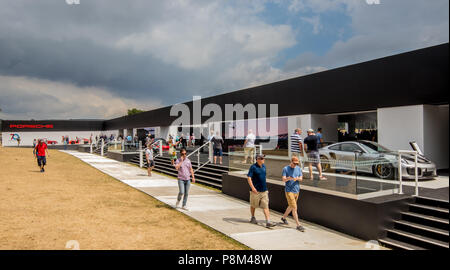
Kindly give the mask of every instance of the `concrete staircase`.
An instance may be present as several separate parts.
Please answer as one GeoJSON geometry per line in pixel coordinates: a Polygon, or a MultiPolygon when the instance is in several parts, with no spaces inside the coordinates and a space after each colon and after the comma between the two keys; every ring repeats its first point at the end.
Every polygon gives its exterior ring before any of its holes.
{"type": "Polygon", "coordinates": [[[386,237],[378,240],[383,245],[395,249],[415,250],[432,249],[449,249],[449,202],[440,200],[422,197],[415,197],[408,204],[408,210],[401,213],[401,219],[395,220],[393,228],[386,230],[386,237]]]}
{"type": "MultiPolygon", "coordinates": [[[[219,189],[223,188],[222,187],[222,174],[229,172],[229,168],[221,165],[207,164],[199,170],[195,172],[196,182],[219,189]]],[[[169,157],[159,156],[155,158],[155,164],[154,171],[166,174],[177,178],[177,172],[173,165],[172,167],[169,157]]],[[[137,165],[139,165],[139,154],[138,154],[128,162],[137,165]]],[[[192,159],[191,161],[194,171],[198,167],[198,163],[192,159]]],[[[147,168],[146,162],[144,162],[144,167],[147,168]]]]}

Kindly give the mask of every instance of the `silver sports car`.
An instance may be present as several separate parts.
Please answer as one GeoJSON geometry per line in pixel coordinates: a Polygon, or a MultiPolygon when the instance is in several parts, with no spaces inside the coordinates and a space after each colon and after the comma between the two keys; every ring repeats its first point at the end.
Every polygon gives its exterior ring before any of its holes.
{"type": "MultiPolygon", "coordinates": [[[[370,141],[362,141],[349,141],[332,144],[319,149],[320,157],[322,165],[324,171],[329,171],[335,169],[339,170],[354,171],[372,174],[383,179],[391,179],[398,178],[398,154],[377,143],[370,141]]],[[[418,155],[418,179],[430,179],[437,176],[435,164],[423,156],[418,155]]],[[[414,155],[402,155],[401,165],[402,167],[402,179],[415,179],[414,155]]]]}

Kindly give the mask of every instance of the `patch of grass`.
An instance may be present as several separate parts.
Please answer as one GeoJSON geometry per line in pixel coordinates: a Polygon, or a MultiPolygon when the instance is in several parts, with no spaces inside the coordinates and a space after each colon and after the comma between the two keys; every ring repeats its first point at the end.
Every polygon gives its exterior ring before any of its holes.
{"type": "Polygon", "coordinates": [[[65,249],[66,242],[70,240],[78,240],[81,249],[151,249],[184,250],[207,249],[247,249],[249,248],[149,196],[105,174],[72,156],[55,150],[49,150],[50,155],[45,173],[40,173],[30,149],[20,148],[0,148],[0,230],[0,249],[65,249]]]}

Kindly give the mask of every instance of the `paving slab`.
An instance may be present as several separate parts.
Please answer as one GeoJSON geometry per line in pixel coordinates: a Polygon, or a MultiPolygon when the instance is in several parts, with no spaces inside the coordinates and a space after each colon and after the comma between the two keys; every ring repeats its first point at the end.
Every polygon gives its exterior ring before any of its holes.
{"type": "MultiPolygon", "coordinates": [[[[161,196],[173,196],[174,194],[178,194],[179,190],[177,184],[176,186],[164,187],[143,187],[137,188],[140,190],[154,197],[161,196]]],[[[189,195],[206,195],[217,194],[218,192],[196,186],[192,184],[189,193],[189,195]]]]}
{"type": "MultiPolygon", "coordinates": [[[[287,249],[291,250],[350,249],[366,249],[371,246],[367,242],[306,221],[300,221],[305,228],[305,232],[301,232],[295,229],[295,223],[293,219],[288,217],[289,225],[279,225],[270,229],[265,227],[264,216],[261,209],[256,210],[257,225],[249,223],[250,214],[249,203],[195,184],[190,189],[188,200],[188,212],[177,207],[175,209],[254,249],[261,250],[287,249]]],[[[115,161],[93,154],[88,154],[75,151],[60,151],[74,156],[105,173],[130,186],[146,193],[170,206],[174,207],[178,190],[176,179],[155,173],[149,178],[145,170],[129,164],[115,161]]],[[[282,214],[275,211],[270,211],[271,221],[278,222],[282,214]]]]}
{"type": "Polygon", "coordinates": [[[331,249],[336,250],[341,250],[343,249],[348,250],[357,249],[357,250],[361,249],[361,244],[353,239],[343,238],[342,236],[332,233],[328,233],[319,229],[307,227],[304,232],[298,232],[295,228],[275,230],[240,233],[233,234],[230,236],[238,241],[246,243],[250,247],[254,249],[289,250],[327,250],[331,249]],[[268,243],[267,239],[273,239],[268,243]]]}
{"type": "Polygon", "coordinates": [[[143,179],[139,180],[123,180],[121,181],[131,186],[136,188],[149,187],[178,187],[178,185],[175,181],[163,180],[151,179],[153,180],[146,179],[143,179]]]}

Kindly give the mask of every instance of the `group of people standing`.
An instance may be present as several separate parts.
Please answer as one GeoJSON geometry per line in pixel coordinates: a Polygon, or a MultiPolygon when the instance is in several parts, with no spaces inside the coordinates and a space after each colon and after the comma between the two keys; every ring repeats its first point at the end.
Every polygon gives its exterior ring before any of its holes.
{"type": "MultiPolygon", "coordinates": [[[[304,140],[301,136],[302,134],[302,129],[297,128],[291,136],[291,151],[292,155],[297,157],[301,160],[306,158],[306,165],[308,165],[310,175],[309,179],[313,179],[312,166],[315,165],[319,173],[319,180],[326,180],[322,173],[322,169],[320,161],[319,149],[323,142],[322,128],[319,128],[316,134],[313,129],[307,129],[307,136],[304,140]]],[[[303,168],[303,163],[301,163],[301,167],[303,168]]]]}

